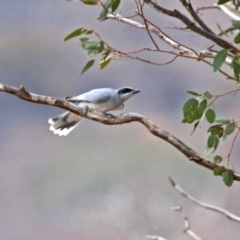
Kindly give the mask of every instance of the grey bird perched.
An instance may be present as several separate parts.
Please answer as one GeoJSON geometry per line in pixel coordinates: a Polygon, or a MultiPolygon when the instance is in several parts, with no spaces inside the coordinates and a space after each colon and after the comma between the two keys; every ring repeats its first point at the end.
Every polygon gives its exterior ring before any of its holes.
{"type": "MultiPolygon", "coordinates": [[[[65,99],[70,102],[77,104],[80,108],[85,108],[87,112],[88,110],[93,111],[100,113],[105,114],[109,111],[114,110],[118,110],[123,109],[124,105],[123,103],[135,94],[141,92],[137,89],[135,89],[128,87],[124,87],[116,90],[109,88],[105,88],[95,89],[75,97],[66,97],[65,99]]],[[[68,111],[56,117],[48,119],[48,123],[52,126],[50,126],[50,130],[55,134],[61,136],[65,136],[77,126],[83,118],[83,117],[68,111]]]]}

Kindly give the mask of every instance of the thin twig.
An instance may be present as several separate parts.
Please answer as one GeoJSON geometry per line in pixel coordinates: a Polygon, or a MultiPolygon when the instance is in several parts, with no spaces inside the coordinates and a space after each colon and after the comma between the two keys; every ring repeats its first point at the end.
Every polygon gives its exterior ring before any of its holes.
{"type": "Polygon", "coordinates": [[[168,240],[159,236],[151,235],[147,235],[146,238],[150,240],[168,240]]]}
{"type": "Polygon", "coordinates": [[[207,204],[200,201],[193,197],[184,190],[177,184],[176,183],[170,176],[169,179],[169,180],[172,186],[183,196],[195,204],[203,208],[225,215],[228,219],[238,222],[240,222],[240,217],[233,214],[226,210],[222,208],[217,207],[213,205],[207,204]]]}
{"type": "Polygon", "coordinates": [[[176,207],[172,207],[170,208],[171,210],[176,211],[180,213],[184,220],[184,223],[185,227],[184,232],[185,232],[191,237],[196,240],[201,240],[201,238],[195,233],[191,230],[190,223],[188,218],[186,214],[183,212],[182,207],[178,206],[176,207]]]}

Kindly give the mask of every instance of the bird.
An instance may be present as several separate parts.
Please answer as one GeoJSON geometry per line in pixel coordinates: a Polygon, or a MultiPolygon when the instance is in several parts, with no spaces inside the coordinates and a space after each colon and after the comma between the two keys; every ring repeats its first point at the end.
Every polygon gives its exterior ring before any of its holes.
{"type": "MultiPolygon", "coordinates": [[[[94,89],[90,91],[74,97],[64,97],[68,102],[73,103],[84,109],[91,111],[106,115],[108,111],[115,110],[120,110],[124,108],[124,102],[130,98],[134,95],[140,92],[140,90],[129,87],[125,87],[118,89],[104,88],[94,89]]],[[[81,121],[83,117],[71,112],[67,111],[60,115],[49,119],[48,122],[50,125],[50,130],[55,134],[61,136],[65,136],[71,132],[81,121]]]]}

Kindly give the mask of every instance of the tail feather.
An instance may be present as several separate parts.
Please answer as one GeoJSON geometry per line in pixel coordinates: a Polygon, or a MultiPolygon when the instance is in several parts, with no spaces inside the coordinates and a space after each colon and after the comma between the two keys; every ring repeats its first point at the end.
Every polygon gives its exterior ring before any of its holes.
{"type": "Polygon", "coordinates": [[[82,119],[82,117],[70,112],[66,112],[60,115],[49,119],[48,122],[51,126],[50,125],[50,130],[54,132],[53,133],[58,135],[61,136],[65,136],[70,132],[79,124],[82,119]]]}

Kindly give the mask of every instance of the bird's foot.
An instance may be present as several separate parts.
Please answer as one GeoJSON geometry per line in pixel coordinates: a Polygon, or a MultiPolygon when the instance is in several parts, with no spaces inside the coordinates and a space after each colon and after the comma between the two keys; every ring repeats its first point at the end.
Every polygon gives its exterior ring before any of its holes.
{"type": "Polygon", "coordinates": [[[108,118],[114,119],[117,118],[113,115],[109,113],[106,113],[105,116],[109,117],[108,118]]]}

